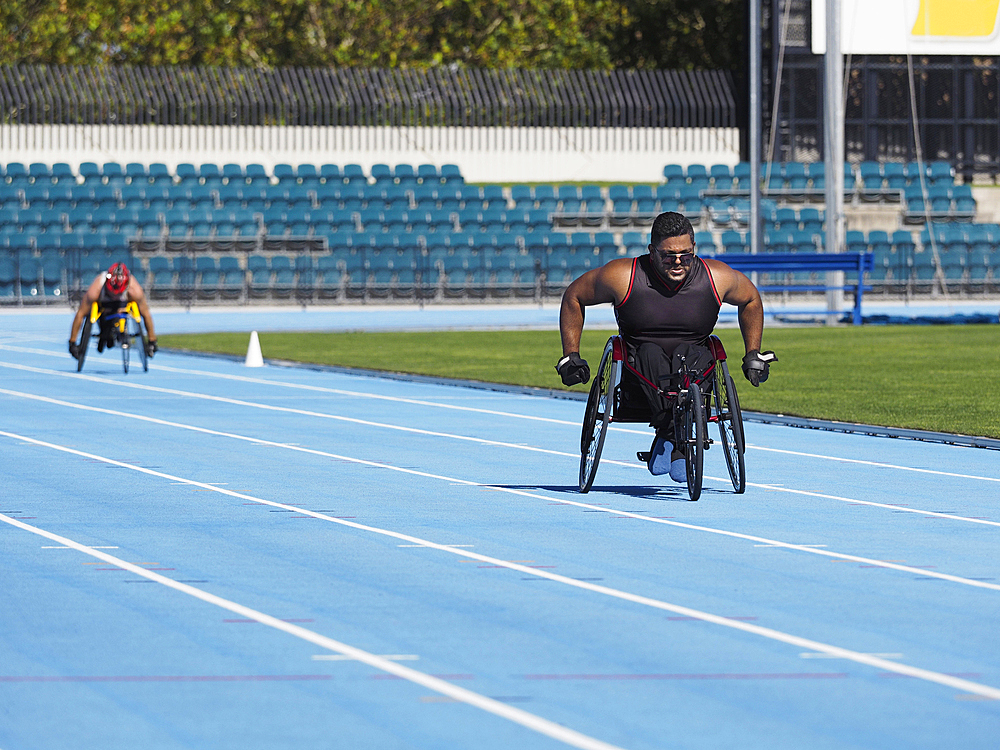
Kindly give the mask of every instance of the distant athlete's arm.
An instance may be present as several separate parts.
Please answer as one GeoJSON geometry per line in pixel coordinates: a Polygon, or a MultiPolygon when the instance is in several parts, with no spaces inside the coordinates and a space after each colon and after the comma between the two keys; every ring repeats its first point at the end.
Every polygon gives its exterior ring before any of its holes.
{"type": "Polygon", "coordinates": [[[98,300],[100,294],[100,290],[104,282],[104,276],[102,273],[94,280],[85,293],[71,325],[70,341],[76,341],[82,324],[85,318],[89,316],[92,305],[98,300]]]}
{"type": "Polygon", "coordinates": [[[128,292],[130,299],[135,302],[145,325],[147,336],[150,341],[156,341],[156,335],[151,313],[146,296],[142,288],[133,276],[130,280],[128,292]]]}

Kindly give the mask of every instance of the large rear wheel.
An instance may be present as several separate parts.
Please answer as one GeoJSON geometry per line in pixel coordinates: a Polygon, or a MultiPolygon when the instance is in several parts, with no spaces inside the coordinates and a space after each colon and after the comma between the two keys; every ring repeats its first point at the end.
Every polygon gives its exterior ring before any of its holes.
{"type": "Polygon", "coordinates": [[[613,360],[613,341],[609,338],[601,362],[591,387],[585,412],[581,438],[581,456],[579,480],[580,493],[587,493],[591,489],[597,470],[613,406],[612,401],[618,363],[613,360]]]}
{"type": "Polygon", "coordinates": [[[682,432],[680,443],[685,459],[688,493],[691,501],[698,500],[702,489],[704,452],[706,440],[706,421],[703,400],[700,388],[696,383],[692,383],[686,393],[679,395],[677,408],[680,412],[675,418],[675,424],[680,423],[682,432]]]}
{"type": "Polygon", "coordinates": [[[737,494],[743,494],[746,488],[745,465],[745,443],[741,411],[737,392],[725,361],[721,361],[716,370],[716,377],[714,385],[714,397],[717,421],[724,453],[734,489],[737,494]]]}
{"type": "Polygon", "coordinates": [[[83,323],[80,339],[78,345],[77,372],[82,371],[85,359],[90,342],[92,327],[92,322],[88,316],[83,323]]]}

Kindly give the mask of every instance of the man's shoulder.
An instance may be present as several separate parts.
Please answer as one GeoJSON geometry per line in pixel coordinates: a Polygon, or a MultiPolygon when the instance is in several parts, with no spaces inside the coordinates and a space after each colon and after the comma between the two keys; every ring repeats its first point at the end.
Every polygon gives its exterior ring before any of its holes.
{"type": "Polygon", "coordinates": [[[632,257],[621,257],[612,259],[599,268],[598,272],[603,279],[608,282],[623,280],[627,284],[632,272],[632,268],[636,259],[632,257]]]}
{"type": "Polygon", "coordinates": [[[707,264],[709,268],[713,270],[717,269],[725,269],[732,270],[730,266],[723,261],[716,258],[704,258],[703,256],[702,260],[707,264]]]}
{"type": "Polygon", "coordinates": [[[611,260],[604,264],[603,268],[623,269],[630,270],[636,258],[634,257],[619,257],[611,260]]]}
{"type": "Polygon", "coordinates": [[[728,278],[737,272],[734,269],[723,261],[715,258],[702,258],[712,275],[713,279],[728,278]]]}

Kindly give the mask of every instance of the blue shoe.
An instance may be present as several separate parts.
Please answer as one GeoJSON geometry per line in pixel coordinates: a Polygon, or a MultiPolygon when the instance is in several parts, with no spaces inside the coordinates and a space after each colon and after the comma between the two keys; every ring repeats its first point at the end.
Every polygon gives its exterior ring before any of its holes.
{"type": "Polygon", "coordinates": [[[666,474],[671,471],[672,466],[670,460],[671,455],[673,451],[673,446],[671,442],[661,437],[657,436],[650,453],[647,463],[648,470],[654,475],[661,475],[666,474]]]}
{"type": "Polygon", "coordinates": [[[674,460],[670,463],[669,472],[670,477],[673,481],[686,484],[687,478],[686,462],[684,457],[674,460]]]}

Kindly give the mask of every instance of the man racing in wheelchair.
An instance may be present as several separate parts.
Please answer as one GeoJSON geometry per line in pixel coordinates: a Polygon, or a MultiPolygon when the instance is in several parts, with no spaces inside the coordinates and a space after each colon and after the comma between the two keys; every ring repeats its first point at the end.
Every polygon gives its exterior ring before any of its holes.
{"type": "MultiPolygon", "coordinates": [[[[722,302],[738,306],[738,319],[746,350],[742,367],[745,377],[755,387],[768,379],[770,361],[777,361],[773,352],[760,352],[763,329],[763,309],[759,292],[747,276],[718,260],[698,258],[695,254],[694,230],[689,220],[680,213],[668,212],[658,215],[652,224],[649,254],[634,258],[619,258],[586,273],[571,283],[563,295],[560,313],[560,328],[563,356],[555,366],[565,386],[587,382],[590,378],[589,365],[578,355],[587,306],[612,302],[630,365],[655,385],[666,385],[681,366],[704,373],[715,360],[706,342],[715,327],[722,302]]],[[[668,473],[675,482],[686,482],[684,455],[673,447],[672,406],[658,389],[639,381],[651,414],[650,425],[656,429],[656,436],[647,465],[653,475],[668,473]]]]}
{"type": "Polygon", "coordinates": [[[81,325],[90,312],[93,303],[97,302],[101,315],[99,319],[100,331],[98,345],[98,352],[114,346],[115,340],[114,320],[109,316],[118,313],[124,313],[129,302],[135,302],[146,329],[146,354],[151,357],[157,350],[156,336],[152,317],[144,291],[136,279],[132,276],[124,263],[118,262],[110,267],[107,272],[98,274],[85,293],[72,323],[69,341],[69,352],[75,359],[79,359],[81,348],[87,346],[89,342],[76,343],[81,325]]]}

